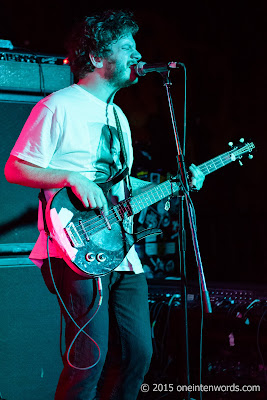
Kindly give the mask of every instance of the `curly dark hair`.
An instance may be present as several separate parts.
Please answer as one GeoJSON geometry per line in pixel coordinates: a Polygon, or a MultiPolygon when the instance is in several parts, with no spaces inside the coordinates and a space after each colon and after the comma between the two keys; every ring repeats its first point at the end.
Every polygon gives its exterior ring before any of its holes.
{"type": "Polygon", "coordinates": [[[117,11],[110,10],[88,17],[86,17],[74,28],[70,37],[66,44],[66,48],[68,52],[68,58],[71,69],[77,79],[83,78],[88,72],[92,72],[95,68],[91,62],[89,57],[89,53],[96,55],[94,56],[104,57],[108,55],[112,42],[116,41],[125,34],[132,34],[133,36],[137,33],[139,28],[136,22],[134,21],[132,12],[128,11],[117,11]]]}

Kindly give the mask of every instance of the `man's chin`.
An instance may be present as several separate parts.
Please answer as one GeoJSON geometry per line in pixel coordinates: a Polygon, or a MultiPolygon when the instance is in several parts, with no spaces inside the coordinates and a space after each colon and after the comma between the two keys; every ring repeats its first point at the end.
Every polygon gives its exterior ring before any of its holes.
{"type": "Polygon", "coordinates": [[[137,83],[138,83],[138,77],[137,77],[133,80],[131,79],[125,82],[124,87],[129,87],[137,83]]]}
{"type": "Polygon", "coordinates": [[[138,76],[135,74],[133,74],[131,73],[129,78],[127,80],[126,78],[124,82],[122,82],[121,87],[129,87],[137,83],[138,83],[138,76]]]}
{"type": "Polygon", "coordinates": [[[137,83],[138,81],[138,76],[135,72],[133,68],[132,69],[131,67],[130,72],[128,68],[124,73],[125,74],[121,73],[115,74],[117,75],[112,77],[114,78],[109,81],[113,83],[113,84],[119,88],[127,87],[132,86],[132,85],[137,83]]]}

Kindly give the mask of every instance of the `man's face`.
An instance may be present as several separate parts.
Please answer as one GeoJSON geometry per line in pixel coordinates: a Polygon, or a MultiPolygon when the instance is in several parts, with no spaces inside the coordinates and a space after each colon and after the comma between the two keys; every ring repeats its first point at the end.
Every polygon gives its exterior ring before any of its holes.
{"type": "Polygon", "coordinates": [[[103,61],[104,74],[104,78],[110,82],[113,85],[118,88],[126,87],[138,81],[137,75],[134,73],[133,65],[136,65],[141,58],[141,54],[136,50],[136,45],[132,35],[129,34],[122,37],[116,42],[112,44],[110,48],[111,52],[103,61]]]}

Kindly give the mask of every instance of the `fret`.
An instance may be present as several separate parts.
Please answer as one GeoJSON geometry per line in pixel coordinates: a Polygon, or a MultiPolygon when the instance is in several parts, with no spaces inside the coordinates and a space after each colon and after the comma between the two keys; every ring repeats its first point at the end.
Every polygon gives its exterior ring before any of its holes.
{"type": "Polygon", "coordinates": [[[233,161],[231,157],[231,156],[233,152],[227,152],[220,156],[218,156],[210,160],[209,161],[199,165],[198,167],[202,172],[205,175],[207,175],[215,171],[233,161]]]}
{"type": "Polygon", "coordinates": [[[131,206],[132,208],[133,214],[135,214],[139,212],[145,208],[161,200],[170,195],[174,192],[178,190],[178,183],[174,182],[167,181],[163,183],[146,191],[145,193],[142,193],[130,199],[131,206]]]}

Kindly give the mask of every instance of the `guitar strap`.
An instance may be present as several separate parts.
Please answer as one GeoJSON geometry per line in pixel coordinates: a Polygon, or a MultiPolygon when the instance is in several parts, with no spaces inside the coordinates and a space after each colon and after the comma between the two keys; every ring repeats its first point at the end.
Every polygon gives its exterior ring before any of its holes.
{"type": "MultiPolygon", "coordinates": [[[[122,173],[115,176],[115,181],[113,180],[113,184],[114,186],[114,182],[117,183],[116,180],[119,182],[121,180],[120,176],[122,176],[125,181],[130,194],[132,194],[132,188],[130,180],[129,171],[127,164],[127,155],[121,126],[118,115],[116,111],[115,106],[113,106],[113,110],[118,134],[121,148],[121,160],[122,164],[124,167],[122,173]]],[[[41,189],[38,196],[40,201],[41,201],[43,214],[43,218],[44,228],[47,233],[49,233],[49,231],[46,222],[45,213],[47,202],[43,189],[41,189]]]]}
{"type": "MultiPolygon", "coordinates": [[[[121,149],[121,157],[122,165],[125,165],[128,169],[127,162],[127,154],[126,152],[124,140],[121,126],[117,112],[114,105],[113,104],[113,109],[116,125],[120,143],[121,149]]],[[[132,187],[131,185],[129,173],[128,173],[125,178],[126,184],[130,193],[131,195],[132,193],[132,187]]]]}
{"type": "Polygon", "coordinates": [[[47,234],[49,234],[49,232],[46,222],[45,214],[47,202],[44,192],[44,191],[42,188],[39,193],[38,197],[41,202],[42,206],[43,218],[44,229],[47,234]]]}

